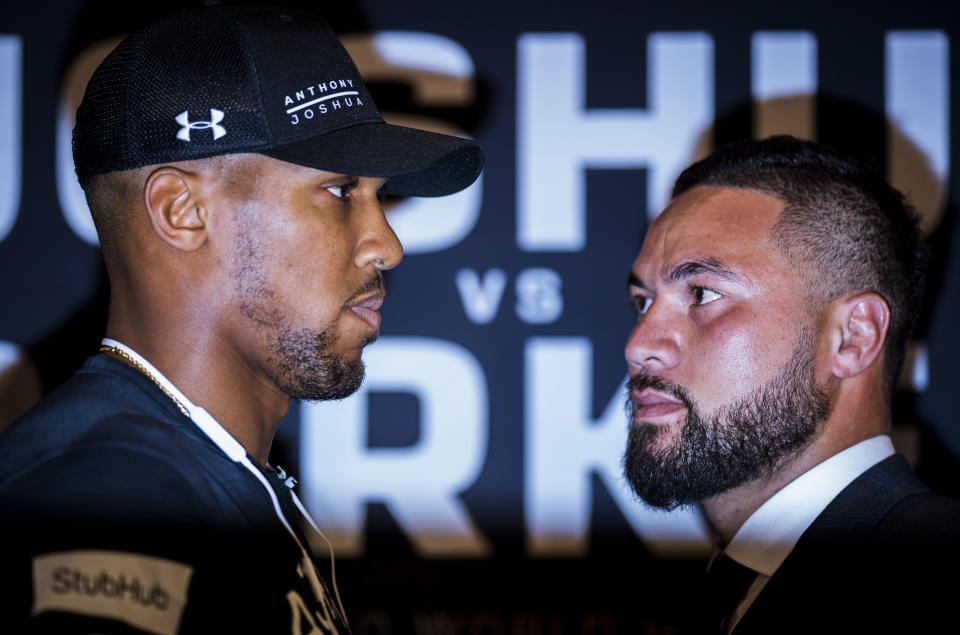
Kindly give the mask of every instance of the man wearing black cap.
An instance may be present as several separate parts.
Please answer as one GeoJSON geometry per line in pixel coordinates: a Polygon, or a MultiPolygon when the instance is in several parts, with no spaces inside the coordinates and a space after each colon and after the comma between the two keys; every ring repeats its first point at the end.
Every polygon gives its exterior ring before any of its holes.
{"type": "Polygon", "coordinates": [[[291,399],[338,399],[353,393],[363,380],[362,348],[378,336],[384,289],[381,271],[397,266],[403,252],[380,207],[381,194],[440,196],[461,190],[477,179],[483,155],[474,142],[385,124],[351,60],[323,20],[294,10],[206,7],[176,14],[124,40],[94,73],[78,111],[74,139],[75,163],[95,220],[111,283],[110,313],[103,347],[78,373],[0,437],[0,515],[6,538],[2,546],[6,594],[0,606],[0,623],[14,632],[257,632],[332,633],[348,631],[338,593],[312,562],[308,547],[314,528],[293,490],[294,478],[267,463],[270,444],[291,399]]]}

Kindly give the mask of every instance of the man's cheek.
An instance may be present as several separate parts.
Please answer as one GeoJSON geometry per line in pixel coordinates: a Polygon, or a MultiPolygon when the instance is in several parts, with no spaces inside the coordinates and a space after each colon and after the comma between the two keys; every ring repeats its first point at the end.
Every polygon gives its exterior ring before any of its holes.
{"type": "Polygon", "coordinates": [[[694,357],[695,376],[700,383],[720,391],[722,397],[740,394],[781,365],[771,361],[775,356],[776,345],[771,342],[768,334],[755,323],[729,318],[714,322],[701,344],[701,354],[694,357]]]}

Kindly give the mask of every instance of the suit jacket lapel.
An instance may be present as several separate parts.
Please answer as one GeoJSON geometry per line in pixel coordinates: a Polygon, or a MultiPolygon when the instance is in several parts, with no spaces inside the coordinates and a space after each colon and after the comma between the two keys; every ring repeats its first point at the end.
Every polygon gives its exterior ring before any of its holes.
{"type": "Polygon", "coordinates": [[[892,507],[908,495],[930,491],[917,479],[903,455],[894,455],[873,466],[844,488],[807,529],[782,565],[773,575],[733,631],[733,635],[746,635],[750,633],[769,633],[772,625],[779,625],[781,632],[815,632],[824,626],[823,615],[841,612],[845,607],[853,610],[854,599],[848,595],[864,559],[872,555],[858,549],[892,507]]]}

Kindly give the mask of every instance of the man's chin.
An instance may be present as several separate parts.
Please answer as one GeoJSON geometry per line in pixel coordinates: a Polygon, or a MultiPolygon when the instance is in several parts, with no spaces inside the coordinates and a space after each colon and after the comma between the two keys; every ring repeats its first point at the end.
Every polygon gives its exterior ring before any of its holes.
{"type": "Polygon", "coordinates": [[[662,510],[669,511],[696,503],[699,499],[686,493],[682,466],[677,465],[677,451],[686,419],[675,425],[655,424],[641,422],[632,424],[623,461],[624,474],[628,483],[638,498],[648,505],[662,510]]]}
{"type": "Polygon", "coordinates": [[[324,354],[320,363],[298,369],[300,372],[293,376],[288,376],[281,389],[293,399],[310,402],[328,401],[344,399],[355,393],[361,386],[365,376],[365,367],[358,351],[354,359],[338,354],[324,354]]]}
{"type": "Polygon", "coordinates": [[[326,401],[343,399],[352,395],[360,388],[365,377],[365,366],[359,358],[355,361],[350,361],[338,356],[338,366],[323,382],[318,385],[316,390],[308,400],[313,401],[326,401]]]}
{"type": "Polygon", "coordinates": [[[672,448],[679,443],[686,417],[682,416],[675,421],[659,421],[655,422],[643,421],[636,421],[631,424],[631,435],[636,441],[635,451],[647,454],[662,453],[672,448]]]}

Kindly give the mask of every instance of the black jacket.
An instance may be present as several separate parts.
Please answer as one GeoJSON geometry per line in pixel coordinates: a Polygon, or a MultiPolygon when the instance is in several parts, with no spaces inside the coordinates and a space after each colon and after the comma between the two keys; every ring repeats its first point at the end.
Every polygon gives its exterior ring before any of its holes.
{"type": "Polygon", "coordinates": [[[957,628],[956,603],[960,597],[957,573],[960,569],[960,502],[934,494],[918,480],[903,457],[895,454],[869,469],[847,486],[814,521],[732,631],[733,635],[781,633],[925,633],[954,632],[957,628]]]}
{"type": "MultiPolygon", "coordinates": [[[[348,630],[335,597],[283,525],[263,484],[247,469],[231,460],[150,379],[121,361],[100,354],[88,360],[79,372],[0,436],[0,559],[7,591],[0,602],[0,624],[14,632],[142,632],[147,624],[146,632],[312,632],[344,632],[348,630]]],[[[290,492],[274,471],[263,471],[286,517],[304,546],[310,545],[290,492]]]]}

